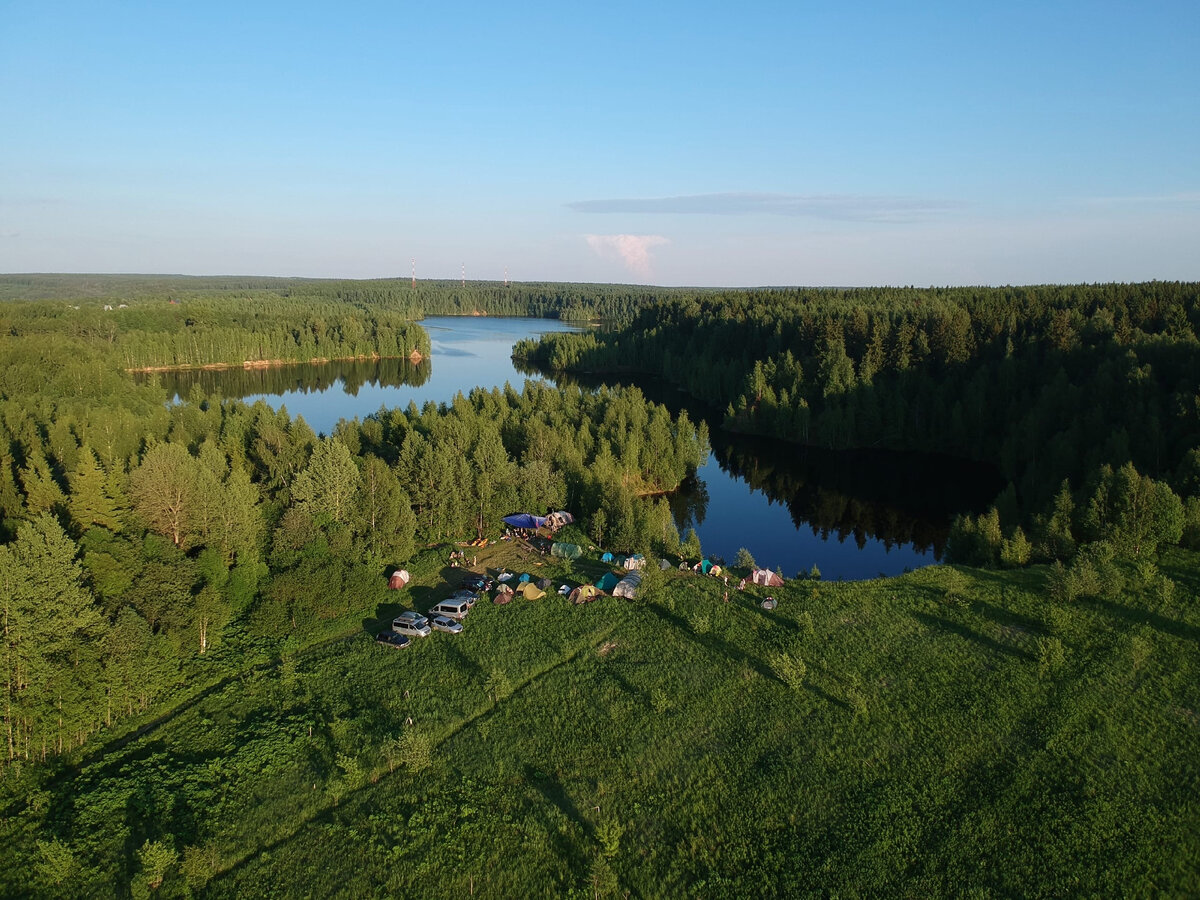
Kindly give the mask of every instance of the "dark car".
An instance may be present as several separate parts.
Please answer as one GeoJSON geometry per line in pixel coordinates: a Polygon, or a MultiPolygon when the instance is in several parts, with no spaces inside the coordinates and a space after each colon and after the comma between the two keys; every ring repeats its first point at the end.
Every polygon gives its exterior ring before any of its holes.
{"type": "Polygon", "coordinates": [[[475,573],[469,573],[464,576],[462,583],[463,588],[477,592],[485,592],[491,590],[494,583],[492,579],[486,575],[475,573]]]}
{"type": "Polygon", "coordinates": [[[376,635],[375,641],[381,645],[397,649],[402,649],[408,647],[412,641],[408,636],[390,630],[383,631],[376,635]]]}

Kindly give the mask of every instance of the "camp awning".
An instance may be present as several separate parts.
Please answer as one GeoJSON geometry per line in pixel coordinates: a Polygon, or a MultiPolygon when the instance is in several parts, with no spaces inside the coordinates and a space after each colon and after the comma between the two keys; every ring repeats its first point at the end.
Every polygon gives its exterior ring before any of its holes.
{"type": "Polygon", "coordinates": [[[546,521],[545,517],[540,517],[525,513],[519,513],[503,517],[503,521],[508,525],[515,528],[524,529],[536,529],[544,526],[546,521]]]}

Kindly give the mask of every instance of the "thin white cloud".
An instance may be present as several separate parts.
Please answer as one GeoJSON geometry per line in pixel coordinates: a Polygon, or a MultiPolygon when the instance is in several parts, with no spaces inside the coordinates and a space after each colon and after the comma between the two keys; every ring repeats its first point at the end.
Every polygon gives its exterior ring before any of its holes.
{"type": "Polygon", "coordinates": [[[1152,207],[1164,207],[1169,208],[1185,206],[1200,205],[1200,191],[1192,191],[1161,195],[1123,196],[1096,197],[1090,198],[1085,202],[1092,205],[1116,207],[1125,206],[1152,207]]]}
{"type": "Polygon", "coordinates": [[[634,273],[643,277],[650,277],[651,271],[650,248],[670,243],[669,239],[660,235],[633,235],[627,234],[605,235],[587,234],[585,238],[589,246],[601,257],[618,257],[634,273]]]}
{"type": "Polygon", "coordinates": [[[601,199],[570,202],[566,206],[576,211],[590,213],[626,213],[710,215],[742,215],[757,214],[806,217],[849,221],[904,222],[961,208],[961,203],[923,198],[858,195],[795,195],[775,193],[728,192],[721,193],[654,198],[601,199]]]}

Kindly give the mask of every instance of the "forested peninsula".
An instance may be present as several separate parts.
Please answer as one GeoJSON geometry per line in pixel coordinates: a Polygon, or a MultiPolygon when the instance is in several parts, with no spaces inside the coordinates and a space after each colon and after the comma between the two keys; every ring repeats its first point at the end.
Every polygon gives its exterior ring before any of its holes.
{"type": "Polygon", "coordinates": [[[1200,881],[1200,285],[1172,283],[1008,288],[719,291],[618,286],[146,276],[0,275],[0,608],[5,692],[0,780],[0,894],[7,896],[607,896],[889,894],[937,896],[1191,895],[1200,881]],[[1007,485],[984,515],[959,517],[943,563],[893,578],[829,584],[814,573],[767,588],[750,583],[753,547],[725,564],[725,579],[693,573],[704,548],[677,530],[665,499],[708,455],[708,430],[620,382],[634,372],[662,377],[718,409],[722,427],[796,444],[934,451],[995,464],[1007,485]],[[265,404],[226,399],[202,381],[181,399],[151,370],[370,358],[438,364],[419,318],[431,314],[550,317],[606,327],[518,344],[513,354],[534,368],[599,374],[614,386],[591,390],[536,381],[343,421],[327,435],[265,404]],[[374,641],[402,610],[425,612],[461,587],[464,572],[585,586],[614,573],[605,549],[644,560],[637,595],[572,606],[559,594],[501,604],[481,596],[458,635],[437,633],[397,652],[374,641]],[[570,509],[577,521],[551,537],[582,550],[577,560],[505,534],[504,514],[570,509]],[[389,592],[388,575],[403,566],[407,588],[389,592]]]}

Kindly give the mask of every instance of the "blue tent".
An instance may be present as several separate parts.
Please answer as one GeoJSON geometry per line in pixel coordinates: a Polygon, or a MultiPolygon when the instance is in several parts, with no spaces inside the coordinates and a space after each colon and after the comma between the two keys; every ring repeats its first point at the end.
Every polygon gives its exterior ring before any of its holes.
{"type": "Polygon", "coordinates": [[[509,526],[520,529],[536,529],[542,527],[545,523],[545,518],[536,516],[526,513],[519,513],[503,517],[503,521],[509,526]]]}
{"type": "Polygon", "coordinates": [[[611,563],[613,560],[613,554],[610,552],[606,552],[601,556],[600,561],[606,563],[611,563]]]}
{"type": "Polygon", "coordinates": [[[617,576],[612,572],[608,572],[595,582],[595,586],[599,589],[606,592],[610,591],[615,587],[619,580],[617,576]]]}
{"type": "Polygon", "coordinates": [[[531,576],[526,573],[521,574],[518,580],[521,583],[529,582],[531,580],[531,576]]]}

